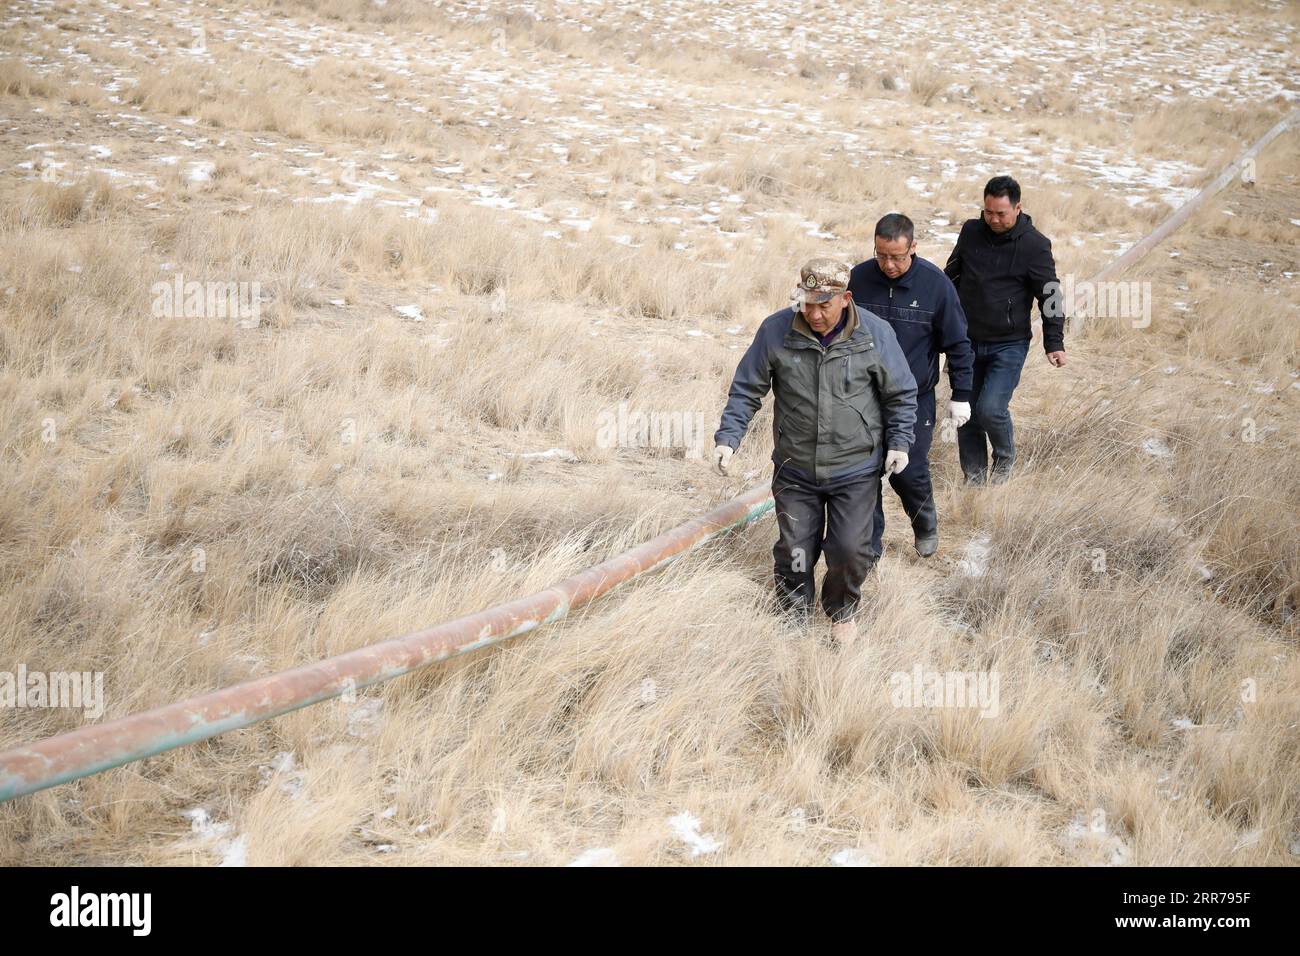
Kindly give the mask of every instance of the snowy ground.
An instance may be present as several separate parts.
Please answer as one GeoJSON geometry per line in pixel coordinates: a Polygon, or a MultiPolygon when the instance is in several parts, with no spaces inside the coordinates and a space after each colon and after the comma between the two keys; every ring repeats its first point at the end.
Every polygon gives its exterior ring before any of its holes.
{"type": "MultiPolygon", "coordinates": [[[[89,116],[9,115],[6,137],[18,176],[49,166],[64,182],[94,170],[139,186],[146,209],[163,169],[179,168],[190,181],[203,182],[219,162],[234,156],[275,166],[290,186],[254,186],[253,193],[289,191],[301,202],[392,204],[417,217],[428,193],[451,192],[478,206],[545,224],[544,236],[563,241],[603,218],[610,241],[640,245],[647,227],[669,227],[686,255],[717,254],[748,234],[762,239],[764,218],[784,219],[811,235],[835,238],[805,191],[761,203],[707,177],[710,168],[747,149],[813,150],[875,175],[899,177],[909,192],[890,199],[908,206],[929,249],[946,248],[978,197],[962,194],[955,212],[950,188],[1012,169],[1029,182],[1061,190],[1103,189],[1130,205],[1164,211],[1188,197],[1207,170],[1177,149],[1135,153],[1127,141],[1091,142],[1098,121],[1131,122],[1165,104],[1197,100],[1225,113],[1240,105],[1293,102],[1300,93],[1293,26],[1211,10],[1189,13],[1172,4],[1124,5],[1124,25],[1098,26],[1113,4],[1072,4],[1066,20],[1055,3],[1023,3],[1001,50],[989,49],[980,17],[954,18],[944,9],[911,8],[902,16],[884,3],[817,11],[815,34],[836,37],[834,44],[810,40],[803,11],[780,4],[604,3],[595,15],[583,4],[519,5],[506,20],[494,4],[438,4],[443,29],[355,30],[265,10],[230,10],[193,3],[75,4],[30,0],[11,5],[5,26],[38,23],[59,42],[12,51],[38,73],[93,83],[112,105],[89,116]],[[339,93],[308,93],[304,100],[320,110],[359,115],[374,111],[455,132],[482,154],[507,156],[510,164],[417,158],[399,147],[345,142],[307,143],[280,134],[212,129],[194,117],[133,108],[123,99],[147,68],[196,75],[218,96],[213,78],[269,77],[271,96],[293,95],[285,79],[343,65],[363,68],[367,78],[339,93]],[[658,67],[652,55],[629,63],[620,58],[671,36],[668,46],[709,51],[715,69],[737,53],[762,51],[755,82],[740,76],[713,83],[658,67]],[[528,14],[542,14],[547,28],[590,44],[569,55],[515,41],[528,14]],[[931,106],[883,88],[918,69],[933,70],[931,106]],[[616,196],[615,179],[660,192],[646,205],[616,196]],[[795,82],[810,59],[818,72],[811,96],[795,82]],[[77,31],[60,35],[60,16],[77,31]]],[[[1085,221],[1057,224],[1055,241],[1078,246],[1101,238],[1085,221]]],[[[1108,249],[1121,248],[1137,235],[1129,228],[1107,236],[1108,249]]]]}

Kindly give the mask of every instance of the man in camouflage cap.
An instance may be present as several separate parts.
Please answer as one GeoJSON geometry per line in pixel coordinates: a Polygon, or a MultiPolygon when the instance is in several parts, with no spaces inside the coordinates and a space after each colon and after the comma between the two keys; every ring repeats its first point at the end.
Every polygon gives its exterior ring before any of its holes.
{"type": "Polygon", "coordinates": [[[766,318],[737,368],[715,438],[714,466],[726,475],[732,456],[769,389],[773,392],[773,491],[779,536],[773,549],[776,596],[780,608],[805,621],[814,604],[814,567],[824,553],[827,567],[821,594],[822,607],[833,623],[832,639],[845,646],[857,636],[855,617],[861,597],[861,585],[877,560],[871,549],[872,526],[881,476],[904,470],[916,420],[917,386],[891,326],[872,313],[856,306],[847,290],[851,266],[836,259],[818,258],[804,264],[790,306],[766,318]]]}

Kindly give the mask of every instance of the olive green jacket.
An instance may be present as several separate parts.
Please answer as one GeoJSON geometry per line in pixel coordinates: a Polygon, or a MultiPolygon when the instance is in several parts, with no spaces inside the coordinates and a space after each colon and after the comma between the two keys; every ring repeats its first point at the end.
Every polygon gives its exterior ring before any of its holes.
{"type": "Polygon", "coordinates": [[[905,356],[887,322],[850,302],[843,330],[824,348],[801,314],[787,308],[765,319],[737,368],[714,443],[737,448],[768,390],[774,392],[774,464],[791,464],[820,483],[861,470],[871,460],[881,458],[884,448],[906,452],[912,444],[916,417],[917,388],[905,356]]]}

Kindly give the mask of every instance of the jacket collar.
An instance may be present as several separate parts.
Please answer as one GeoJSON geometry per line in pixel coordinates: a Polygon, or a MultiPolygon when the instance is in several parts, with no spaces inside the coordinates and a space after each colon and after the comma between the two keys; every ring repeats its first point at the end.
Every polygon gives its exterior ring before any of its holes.
{"type": "Polygon", "coordinates": [[[1020,238],[1032,225],[1031,216],[1022,210],[1010,230],[1000,234],[996,233],[990,228],[982,215],[978,218],[986,236],[990,239],[998,242],[1014,240],[1020,238]]]}
{"type": "Polygon", "coordinates": [[[891,279],[884,274],[878,263],[873,261],[876,271],[882,281],[897,288],[901,288],[905,289],[910,288],[911,282],[918,272],[917,263],[917,255],[913,254],[911,263],[907,271],[896,279],[891,279]]]}

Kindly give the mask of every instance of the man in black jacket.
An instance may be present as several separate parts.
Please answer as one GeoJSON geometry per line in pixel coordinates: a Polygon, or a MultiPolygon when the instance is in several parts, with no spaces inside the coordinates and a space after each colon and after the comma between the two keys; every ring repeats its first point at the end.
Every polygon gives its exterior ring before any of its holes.
{"type": "Polygon", "coordinates": [[[997,484],[1009,478],[1016,455],[1009,404],[1020,377],[1032,335],[1029,315],[1036,298],[1043,321],[1043,340],[1048,363],[1059,368],[1066,364],[1063,336],[1065,320],[1050,241],[1035,228],[1029,215],[1021,211],[1021,187],[1010,175],[991,178],[984,189],[982,218],[966,220],[944,270],[958,290],[975,355],[972,388],[972,418],[958,430],[959,461],[967,483],[984,483],[988,477],[988,445],[992,445],[992,481],[997,484]]]}
{"type": "MultiPolygon", "coordinates": [[[[946,352],[952,393],[948,413],[958,427],[970,419],[973,352],[967,336],[966,321],[955,287],[940,268],[915,255],[914,225],[907,216],[893,212],[880,219],[873,232],[875,257],[853,267],[848,288],[858,306],[884,319],[894,331],[917,384],[917,422],[907,470],[889,476],[889,482],[898,495],[912,524],[916,551],[923,557],[934,555],[938,544],[938,526],[928,459],[936,416],[935,388],[939,379],[939,355],[946,352]]],[[[877,497],[872,546],[875,556],[881,553],[884,516],[883,495],[877,497]]]]}

